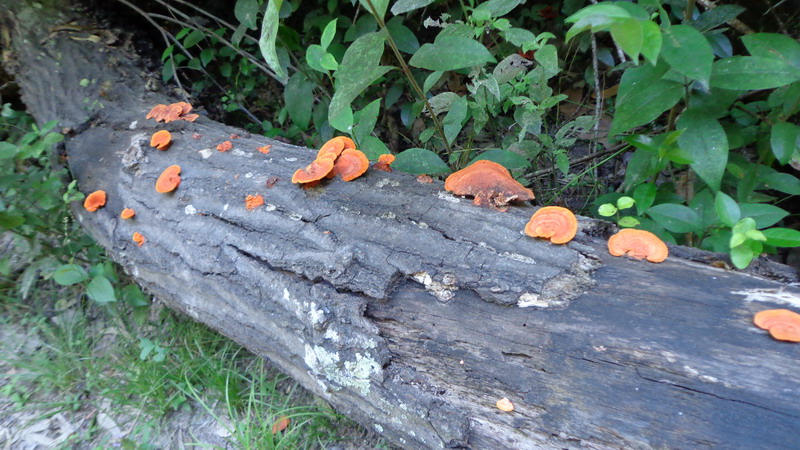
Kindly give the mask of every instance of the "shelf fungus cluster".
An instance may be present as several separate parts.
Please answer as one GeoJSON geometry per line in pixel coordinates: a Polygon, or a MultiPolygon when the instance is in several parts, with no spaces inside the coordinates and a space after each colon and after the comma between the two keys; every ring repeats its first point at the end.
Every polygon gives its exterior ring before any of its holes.
{"type": "Polygon", "coordinates": [[[508,170],[500,164],[487,160],[480,160],[448,176],[445,182],[445,190],[449,191],[456,195],[469,196],[474,197],[473,204],[503,211],[507,210],[507,205],[513,201],[529,201],[535,198],[533,191],[523,186],[513,178],[508,170]]]}
{"type": "Polygon", "coordinates": [[[668,249],[665,243],[654,234],[648,231],[635,229],[624,229],[609,238],[608,243],[608,250],[611,255],[616,256],[621,256],[625,255],[638,260],[645,259],[650,262],[657,263],[664,261],[668,255],[668,249]]]}
{"type": "Polygon", "coordinates": [[[308,187],[316,186],[321,180],[333,178],[338,176],[345,181],[352,181],[365,173],[369,166],[369,161],[365,154],[356,148],[355,144],[350,138],[339,136],[327,141],[318,152],[314,161],[304,168],[297,170],[292,177],[292,182],[308,187]]]}
{"type": "Polygon", "coordinates": [[[774,339],[782,341],[793,342],[800,342],[800,314],[794,312],[786,309],[774,309],[770,310],[765,310],[755,314],[753,321],[755,325],[762,329],[767,330],[774,339]]]}
{"type": "Polygon", "coordinates": [[[197,114],[189,114],[193,107],[188,102],[177,102],[169,105],[159,104],[151,109],[146,116],[146,119],[153,119],[159,122],[169,123],[170,122],[180,120],[193,122],[200,116],[197,114]]]}

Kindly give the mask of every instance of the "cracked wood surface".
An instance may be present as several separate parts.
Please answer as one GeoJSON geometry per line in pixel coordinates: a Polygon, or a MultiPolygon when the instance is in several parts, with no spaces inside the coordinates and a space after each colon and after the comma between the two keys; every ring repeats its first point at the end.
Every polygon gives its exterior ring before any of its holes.
{"type": "MultiPolygon", "coordinates": [[[[135,279],[168,305],[214,327],[275,364],[344,413],[404,447],[539,448],[601,447],[624,448],[716,446],[746,448],[789,447],[800,431],[800,383],[796,374],[799,347],[774,341],[751,325],[752,313],[772,306],[800,306],[800,293],[793,287],[740,273],[728,272],[674,257],[657,266],[611,257],[606,254],[603,227],[583,218],[578,239],[567,246],[553,246],[520,234],[534,208],[514,207],[504,214],[478,208],[442,191],[442,183],[419,184],[409,175],[373,171],[349,184],[336,179],[320,188],[303,191],[289,182],[292,172],[312,160],[314,151],[258,138],[233,139],[234,149],[222,154],[214,146],[241,131],[204,119],[160,125],[143,118],[153,104],[176,101],[145,90],[146,75],[127,51],[62,35],[48,36],[45,23],[62,23],[77,13],[27,8],[23,0],[12,0],[10,9],[0,13],[11,28],[15,53],[12,63],[31,113],[41,122],[54,119],[76,131],[66,142],[69,166],[83,192],[105,188],[110,202],[96,213],[73,209],[83,225],[135,279]],[[182,184],[174,194],[156,194],[153,184],[163,169],[172,164],[182,165],[182,184]],[[172,131],[175,142],[163,153],[147,146],[150,134],[161,127],[172,131]],[[243,205],[247,194],[263,194],[266,205],[248,213],[243,205]],[[501,413],[493,403],[504,395],[516,404],[514,413],[501,413]],[[126,222],[117,217],[123,206],[136,208],[136,219],[126,222]],[[141,249],[130,240],[136,230],[148,239],[141,249]],[[272,144],[270,155],[260,154],[255,147],[272,144]],[[265,183],[272,176],[280,179],[271,189],[265,183]]],[[[673,249],[698,261],[711,257],[702,253],[673,249]]]]}

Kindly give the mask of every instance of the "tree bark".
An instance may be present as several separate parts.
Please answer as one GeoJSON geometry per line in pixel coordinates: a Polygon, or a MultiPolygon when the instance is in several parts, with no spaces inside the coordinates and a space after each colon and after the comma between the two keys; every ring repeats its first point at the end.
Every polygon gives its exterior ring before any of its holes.
{"type": "Polygon", "coordinates": [[[786,448],[796,444],[800,429],[800,380],[797,376],[799,346],[775,341],[751,324],[754,312],[774,307],[800,308],[800,291],[784,282],[795,280],[791,269],[760,262],[777,280],[708,266],[718,256],[673,246],[673,257],[658,265],[609,256],[604,245],[610,227],[583,217],[577,239],[562,247],[524,236],[521,231],[535,208],[521,205],[504,213],[483,209],[443,191],[442,183],[420,184],[411,175],[372,171],[350,183],[336,179],[308,191],[290,183],[291,173],[312,161],[315,151],[257,137],[233,138],[234,150],[223,153],[214,148],[231,134],[250,135],[208,119],[159,125],[144,116],[154,104],[178,101],[147,89],[149,78],[128,49],[50,28],[77,18],[90,35],[95,27],[65,1],[47,9],[22,0],[11,0],[0,16],[10,32],[13,51],[5,65],[16,74],[29,110],[39,122],[55,120],[72,131],[65,144],[69,168],[84,193],[103,188],[108,194],[108,205],[94,213],[72,208],[81,225],[141,284],[167,305],[207,324],[269,360],[344,413],[402,447],[537,448],[611,448],[688,447],[786,448]],[[163,168],[179,163],[183,182],[174,194],[158,194],[153,187],[163,168]],[[173,132],[174,142],[167,152],[148,147],[149,135],[163,127],[173,132]],[[267,204],[250,212],[244,207],[247,194],[262,194],[267,204]],[[511,399],[516,409],[508,414],[494,407],[502,396],[511,399]],[[124,206],[136,209],[136,219],[125,221],[118,217],[124,206]],[[130,238],[137,231],[147,240],[140,248],[130,238]],[[268,156],[255,150],[266,143],[273,146],[268,156]]]}

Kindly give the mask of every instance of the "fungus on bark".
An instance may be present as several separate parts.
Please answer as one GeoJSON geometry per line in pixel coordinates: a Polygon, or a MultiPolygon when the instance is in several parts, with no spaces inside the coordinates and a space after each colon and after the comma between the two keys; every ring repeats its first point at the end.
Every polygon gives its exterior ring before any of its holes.
{"type": "Polygon", "coordinates": [[[333,157],[334,161],[338,157],[345,148],[346,142],[344,137],[340,136],[339,137],[335,137],[326,142],[320,149],[317,154],[317,159],[325,157],[333,157]]]}
{"type": "Polygon", "coordinates": [[[321,180],[329,173],[333,170],[334,162],[332,158],[324,158],[320,159],[317,159],[303,169],[299,169],[292,175],[292,183],[306,184],[321,180]]]}
{"type": "Polygon", "coordinates": [[[265,154],[266,154],[270,153],[271,149],[271,145],[264,145],[266,146],[257,147],[257,149],[260,153],[265,154]]]}
{"type": "Polygon", "coordinates": [[[773,338],[777,340],[792,342],[800,342],[800,314],[794,312],[786,309],[773,309],[771,310],[765,310],[755,314],[753,320],[755,325],[768,331],[773,338]]]}
{"type": "Polygon", "coordinates": [[[526,201],[534,199],[533,191],[523,186],[513,178],[508,170],[500,164],[487,160],[480,160],[463,169],[451,174],[445,181],[445,189],[457,195],[465,195],[474,197],[473,204],[503,211],[507,209],[506,205],[512,201],[526,201]]]}
{"type": "Polygon", "coordinates": [[[578,229],[577,217],[569,209],[557,206],[547,206],[541,208],[534,213],[525,227],[525,232],[528,236],[548,239],[555,244],[563,244],[568,242],[574,238],[578,229]]]}
{"type": "Polygon", "coordinates": [[[187,102],[178,102],[168,105],[158,104],[151,109],[146,115],[146,119],[154,119],[158,122],[163,122],[167,123],[177,120],[184,120],[193,122],[200,116],[197,114],[189,114],[193,107],[187,102]]]}
{"type": "Polygon", "coordinates": [[[626,255],[633,258],[641,260],[646,258],[649,262],[658,263],[664,261],[668,255],[668,249],[665,243],[654,234],[645,230],[629,229],[624,229],[610,237],[608,244],[608,249],[610,254],[614,256],[619,256],[626,255]]]}
{"type": "Polygon", "coordinates": [[[421,174],[416,177],[416,181],[420,183],[427,184],[428,184],[433,182],[433,178],[430,176],[425,174],[421,174]]]}
{"type": "Polygon", "coordinates": [[[93,192],[87,196],[84,202],[84,207],[87,211],[91,212],[95,212],[99,208],[104,206],[106,202],[106,192],[103,190],[98,190],[93,192]]]}
{"type": "Polygon", "coordinates": [[[134,232],[132,238],[133,242],[135,242],[140,248],[144,244],[145,240],[144,236],[140,233],[138,232],[134,232]]]}
{"type": "Polygon", "coordinates": [[[166,150],[170,146],[172,141],[172,137],[170,132],[166,130],[160,130],[155,133],[151,136],[150,146],[154,147],[159,150],[166,150]]]}
{"type": "Polygon", "coordinates": [[[332,174],[336,176],[340,176],[346,182],[354,180],[366,172],[369,166],[369,161],[366,155],[359,150],[353,149],[345,149],[335,161],[332,174]]]}
{"type": "Polygon", "coordinates": [[[164,170],[157,180],[155,187],[157,192],[162,193],[168,193],[173,191],[180,185],[181,181],[180,174],[182,168],[178,165],[172,165],[164,170]]]}
{"type": "Polygon", "coordinates": [[[248,211],[252,211],[258,207],[264,205],[264,200],[262,195],[258,194],[254,195],[247,195],[245,199],[245,206],[248,211]]]}
{"type": "Polygon", "coordinates": [[[507,412],[512,412],[514,409],[513,403],[507,398],[506,397],[499,399],[496,403],[496,407],[502,411],[507,412]]]}
{"type": "Polygon", "coordinates": [[[392,171],[391,165],[396,158],[393,154],[383,154],[379,156],[378,162],[374,164],[373,168],[377,170],[388,172],[392,171]]]}
{"type": "Polygon", "coordinates": [[[134,209],[130,208],[124,208],[120,215],[121,219],[130,219],[134,217],[136,213],[134,209]]]}
{"type": "Polygon", "coordinates": [[[233,147],[231,141],[227,140],[216,146],[216,149],[221,152],[225,152],[231,150],[233,147]]]}

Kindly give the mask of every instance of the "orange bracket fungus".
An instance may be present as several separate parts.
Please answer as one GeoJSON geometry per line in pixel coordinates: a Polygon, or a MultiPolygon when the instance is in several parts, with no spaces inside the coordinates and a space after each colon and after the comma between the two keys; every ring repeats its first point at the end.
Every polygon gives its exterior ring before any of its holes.
{"type": "Polygon", "coordinates": [[[182,168],[178,165],[172,165],[164,170],[157,180],[155,187],[157,192],[162,193],[168,193],[173,191],[180,185],[181,181],[180,174],[182,168]]]}
{"type": "Polygon", "coordinates": [[[128,208],[124,208],[120,215],[121,219],[130,219],[134,217],[136,213],[134,209],[128,208]]]}
{"type": "Polygon", "coordinates": [[[773,309],[771,310],[766,310],[756,313],[753,320],[755,325],[768,331],[773,338],[777,340],[792,342],[800,342],[800,314],[794,312],[786,309],[773,309]]]}
{"type": "Polygon", "coordinates": [[[424,174],[416,176],[416,181],[420,183],[431,183],[433,182],[433,178],[431,176],[424,174]]]}
{"type": "Polygon", "coordinates": [[[137,243],[138,247],[143,247],[141,246],[145,243],[145,239],[142,234],[138,232],[134,232],[132,238],[133,242],[137,243]]]}
{"type": "Polygon", "coordinates": [[[315,160],[305,168],[297,170],[292,177],[292,183],[304,184],[314,182],[322,179],[332,171],[334,166],[334,160],[331,158],[324,158],[315,160]]]}
{"type": "Polygon", "coordinates": [[[87,211],[91,212],[95,212],[99,208],[104,206],[106,202],[106,192],[102,190],[98,190],[93,192],[87,196],[84,202],[84,207],[87,211]]]}
{"type": "Polygon", "coordinates": [[[480,160],[463,169],[451,174],[445,181],[445,189],[457,195],[465,195],[474,197],[473,204],[492,208],[502,211],[506,210],[505,205],[512,201],[526,201],[534,199],[534,194],[532,190],[526,188],[514,179],[506,168],[499,164],[488,160],[480,160]]]}
{"type": "Polygon", "coordinates": [[[225,141],[220,144],[217,145],[216,149],[221,152],[225,152],[231,150],[233,146],[231,142],[229,141],[225,141]]]}
{"type": "Polygon", "coordinates": [[[272,429],[272,434],[276,434],[282,431],[288,427],[290,423],[290,418],[289,418],[285,416],[282,416],[273,424],[272,429]]]}
{"type": "Polygon", "coordinates": [[[388,172],[392,172],[391,165],[395,161],[395,156],[392,154],[384,154],[380,155],[377,163],[373,167],[377,170],[388,172]]]}
{"type": "Polygon", "coordinates": [[[341,153],[345,148],[346,143],[343,137],[335,137],[326,142],[320,149],[317,154],[317,159],[325,157],[331,157],[335,160],[341,153]]]}
{"type": "Polygon", "coordinates": [[[150,110],[146,116],[146,119],[154,119],[158,122],[163,122],[167,123],[177,120],[184,120],[193,122],[200,116],[197,114],[189,114],[193,107],[187,102],[178,102],[168,105],[158,104],[150,110]]]}
{"type": "Polygon", "coordinates": [[[346,182],[357,178],[366,172],[369,166],[369,161],[365,154],[359,150],[353,149],[345,149],[335,161],[332,174],[340,176],[346,182]]]}
{"type": "Polygon", "coordinates": [[[622,230],[611,237],[608,242],[608,249],[610,254],[614,256],[619,256],[626,255],[633,258],[641,260],[646,258],[650,262],[656,263],[664,261],[668,255],[668,249],[665,243],[654,234],[647,231],[627,228],[622,230]]]}
{"type": "Polygon", "coordinates": [[[170,146],[172,141],[172,137],[170,132],[166,130],[160,130],[155,133],[151,136],[150,146],[154,147],[159,150],[166,150],[170,146]]]}
{"type": "Polygon", "coordinates": [[[513,403],[507,398],[503,397],[505,398],[502,398],[496,402],[496,407],[502,411],[507,412],[512,412],[514,409],[513,403]]]}
{"type": "Polygon", "coordinates": [[[548,239],[555,244],[563,244],[568,242],[574,238],[577,232],[578,224],[576,217],[569,209],[557,206],[547,206],[541,208],[535,212],[525,227],[525,232],[528,236],[548,239]]]}
{"type": "Polygon", "coordinates": [[[245,206],[248,211],[252,211],[258,207],[264,205],[264,198],[259,194],[254,195],[248,195],[245,199],[245,206]]]}
{"type": "Polygon", "coordinates": [[[269,154],[271,150],[271,145],[264,145],[266,146],[258,147],[257,148],[257,149],[260,153],[265,154],[269,154]]]}

